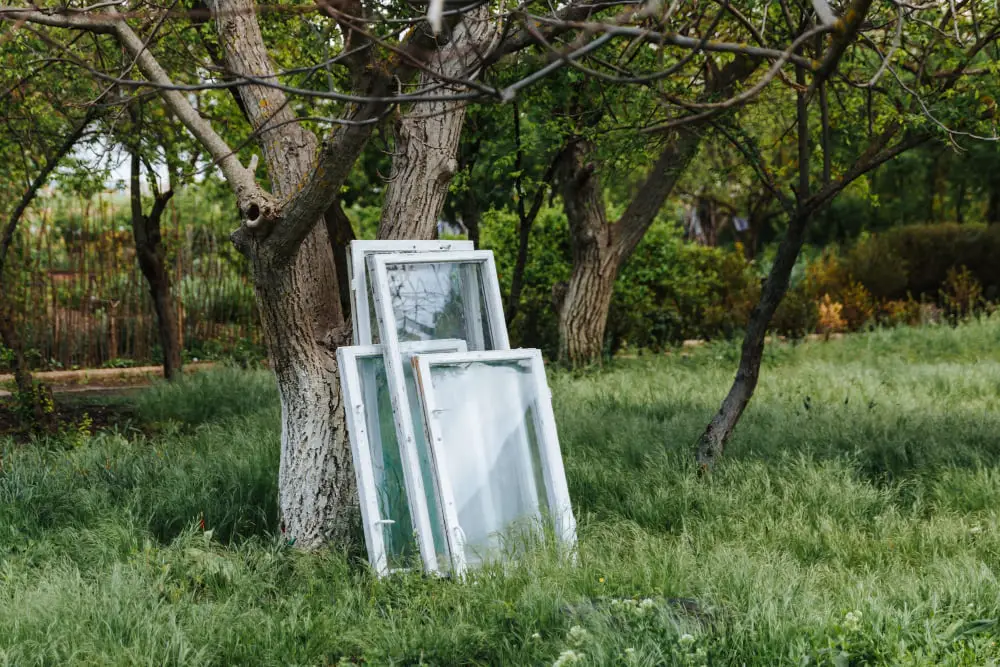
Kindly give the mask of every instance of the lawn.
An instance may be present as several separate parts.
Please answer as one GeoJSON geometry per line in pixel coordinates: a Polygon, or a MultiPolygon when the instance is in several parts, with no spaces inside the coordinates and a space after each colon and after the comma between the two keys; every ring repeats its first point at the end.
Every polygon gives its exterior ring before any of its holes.
{"type": "Polygon", "coordinates": [[[0,664],[292,665],[359,664],[497,665],[990,664],[1000,660],[1000,524],[1000,318],[958,326],[887,330],[836,341],[779,346],[769,351],[761,385],[719,469],[706,480],[696,477],[691,446],[729,386],[739,350],[730,343],[616,362],[601,371],[551,376],[570,490],[579,522],[579,555],[574,566],[542,551],[505,570],[482,571],[461,582],[409,575],[380,580],[370,574],[360,547],[305,555],[286,545],[277,526],[276,494],[279,409],[268,373],[230,369],[196,375],[180,386],[157,386],[134,398],[132,423],[91,435],[84,429],[25,445],[0,440],[0,664]]]}

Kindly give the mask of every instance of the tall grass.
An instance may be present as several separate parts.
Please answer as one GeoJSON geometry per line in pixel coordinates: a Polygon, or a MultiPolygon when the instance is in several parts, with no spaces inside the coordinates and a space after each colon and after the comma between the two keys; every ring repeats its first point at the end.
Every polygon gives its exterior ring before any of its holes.
{"type": "Polygon", "coordinates": [[[695,476],[690,448],[731,381],[737,349],[729,344],[615,363],[603,371],[551,377],[571,493],[580,522],[579,559],[574,567],[538,552],[505,571],[486,570],[461,583],[412,575],[376,580],[357,550],[302,554],[286,546],[276,519],[278,412],[272,379],[264,372],[231,370],[192,377],[180,386],[160,386],[137,399],[140,431],[126,428],[85,439],[56,439],[19,447],[3,443],[0,479],[0,664],[320,664],[551,665],[931,664],[984,665],[1000,660],[995,642],[1000,614],[1000,468],[1000,320],[961,326],[883,331],[826,343],[778,346],[769,351],[761,385],[720,469],[706,480],[695,476]]]}

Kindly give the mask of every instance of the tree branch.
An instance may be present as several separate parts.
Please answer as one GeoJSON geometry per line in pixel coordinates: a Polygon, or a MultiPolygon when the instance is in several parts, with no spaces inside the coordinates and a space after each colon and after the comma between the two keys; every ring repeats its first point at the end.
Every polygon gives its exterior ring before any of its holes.
{"type": "Polygon", "coordinates": [[[34,199],[39,189],[43,187],[58,164],[73,148],[83,135],[87,126],[96,116],[96,112],[92,107],[87,112],[82,120],[70,133],[47,160],[41,170],[30,183],[8,220],[0,241],[0,281],[2,281],[3,269],[7,253],[12,243],[15,232],[21,218],[34,199]]]}
{"type": "MultiPolygon", "coordinates": [[[[0,18],[11,17],[42,25],[114,35],[125,50],[134,60],[137,67],[150,82],[165,86],[172,86],[172,80],[144,43],[115,9],[110,8],[98,18],[79,13],[62,13],[0,6],[0,18]]],[[[221,137],[197,111],[183,94],[175,90],[163,89],[160,93],[165,103],[198,141],[204,145],[231,185],[245,211],[251,201],[261,207],[269,198],[256,184],[252,174],[241,165],[236,155],[221,137]]]]}

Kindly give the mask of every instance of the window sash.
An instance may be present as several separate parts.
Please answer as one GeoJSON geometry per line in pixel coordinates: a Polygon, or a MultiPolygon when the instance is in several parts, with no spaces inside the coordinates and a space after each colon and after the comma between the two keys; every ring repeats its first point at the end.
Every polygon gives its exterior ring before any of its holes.
{"type": "MultiPolygon", "coordinates": [[[[362,378],[361,361],[368,358],[383,357],[382,345],[342,346],[337,351],[349,438],[351,446],[367,551],[370,564],[379,575],[383,576],[389,573],[388,556],[382,528],[384,520],[379,506],[375,470],[375,458],[372,452],[374,444],[380,452],[382,447],[381,435],[368,432],[368,410],[377,410],[377,401],[366,392],[373,378],[366,382],[362,378]]],[[[466,345],[463,340],[441,340],[408,342],[401,345],[401,354],[465,351],[466,345]]],[[[406,459],[400,445],[400,455],[405,483],[409,473],[405,464],[406,459]]],[[[411,519],[415,516],[407,483],[407,498],[410,505],[411,519]]]]}
{"type": "Polygon", "coordinates": [[[533,348],[520,350],[417,354],[412,359],[424,412],[424,421],[431,453],[438,496],[442,509],[453,572],[460,577],[467,569],[465,550],[465,535],[460,524],[455,494],[448,470],[448,455],[444,441],[442,415],[433,385],[432,368],[436,366],[452,366],[465,363],[530,361],[536,399],[534,425],[538,443],[549,514],[554,522],[555,537],[568,554],[576,544],[576,526],[571,504],[551,401],[551,392],[548,386],[541,352],[533,348]]]}
{"type": "MultiPolygon", "coordinates": [[[[380,339],[383,351],[396,432],[407,473],[406,482],[417,539],[425,569],[429,573],[440,573],[438,555],[434,547],[430,516],[419,468],[419,459],[410,410],[421,408],[409,404],[402,365],[402,355],[392,303],[388,272],[388,266],[401,265],[464,263],[479,264],[487,319],[493,347],[499,350],[509,350],[509,341],[503,311],[499,284],[492,251],[450,251],[425,253],[381,253],[368,255],[368,268],[371,279],[380,339]]],[[[470,321],[469,305],[473,300],[465,299],[463,303],[470,321]]],[[[473,313],[474,318],[479,318],[480,313],[473,313]]],[[[448,554],[440,554],[444,559],[448,554]]]]}
{"type": "Polygon", "coordinates": [[[354,345],[370,345],[374,343],[370,317],[371,309],[368,292],[367,269],[367,256],[379,253],[402,253],[462,251],[475,249],[473,242],[460,240],[450,241],[420,240],[389,241],[385,240],[352,240],[347,251],[354,341],[354,345]]]}

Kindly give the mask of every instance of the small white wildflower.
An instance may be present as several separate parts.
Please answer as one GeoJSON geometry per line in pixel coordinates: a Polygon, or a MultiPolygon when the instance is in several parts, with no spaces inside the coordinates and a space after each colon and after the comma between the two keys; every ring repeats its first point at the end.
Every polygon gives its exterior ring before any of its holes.
{"type": "Polygon", "coordinates": [[[554,663],[552,667],[564,667],[575,664],[583,658],[583,654],[573,650],[568,649],[561,652],[554,663]]]}
{"type": "Polygon", "coordinates": [[[649,609],[655,607],[656,604],[655,601],[650,598],[645,598],[640,602],[639,606],[644,609],[649,609]]]}
{"type": "Polygon", "coordinates": [[[631,647],[627,647],[624,652],[626,656],[632,658],[635,654],[635,649],[631,647]]]}
{"type": "Polygon", "coordinates": [[[530,639],[534,641],[541,641],[541,634],[536,632],[531,635],[530,639]]]}
{"type": "Polygon", "coordinates": [[[574,624],[570,629],[567,636],[567,640],[573,645],[578,646],[585,642],[590,634],[583,628],[574,624]]]}
{"type": "Polygon", "coordinates": [[[695,643],[695,637],[689,633],[685,633],[678,639],[678,643],[683,647],[689,647],[695,643]]]}
{"type": "Polygon", "coordinates": [[[848,612],[845,616],[845,629],[852,632],[858,632],[861,628],[861,621],[863,616],[862,612],[856,610],[852,612],[848,612]]]}

